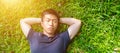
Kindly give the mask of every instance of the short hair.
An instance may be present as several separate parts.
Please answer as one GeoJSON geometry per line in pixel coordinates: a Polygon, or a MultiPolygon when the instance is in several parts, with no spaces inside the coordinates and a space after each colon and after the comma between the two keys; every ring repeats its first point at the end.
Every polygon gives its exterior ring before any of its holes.
{"type": "Polygon", "coordinates": [[[55,15],[58,19],[59,22],[60,17],[58,13],[53,9],[48,9],[44,11],[41,13],[41,17],[42,21],[43,19],[46,14],[50,14],[55,15]]]}

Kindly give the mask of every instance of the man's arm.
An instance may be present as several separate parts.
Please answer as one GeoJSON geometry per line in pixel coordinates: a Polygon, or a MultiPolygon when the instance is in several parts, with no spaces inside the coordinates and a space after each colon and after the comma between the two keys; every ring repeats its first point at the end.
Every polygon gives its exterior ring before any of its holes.
{"type": "Polygon", "coordinates": [[[41,18],[25,18],[20,20],[20,25],[23,32],[26,37],[27,37],[28,34],[30,29],[31,29],[31,25],[33,24],[40,23],[41,22],[41,18]]]}
{"type": "Polygon", "coordinates": [[[74,39],[72,38],[76,35],[80,28],[81,24],[81,20],[80,20],[73,18],[60,18],[60,23],[64,23],[68,25],[70,25],[68,29],[68,34],[69,32],[70,39],[74,39]]]}

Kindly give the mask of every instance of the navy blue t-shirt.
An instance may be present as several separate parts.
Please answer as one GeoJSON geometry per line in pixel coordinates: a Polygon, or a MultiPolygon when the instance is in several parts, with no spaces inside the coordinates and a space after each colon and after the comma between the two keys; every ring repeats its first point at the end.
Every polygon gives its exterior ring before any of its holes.
{"type": "Polygon", "coordinates": [[[30,44],[31,52],[32,53],[66,53],[66,50],[70,41],[70,37],[69,36],[68,31],[63,32],[54,36],[55,37],[49,37],[42,33],[33,31],[31,28],[28,34],[28,37],[27,38],[30,44]]]}

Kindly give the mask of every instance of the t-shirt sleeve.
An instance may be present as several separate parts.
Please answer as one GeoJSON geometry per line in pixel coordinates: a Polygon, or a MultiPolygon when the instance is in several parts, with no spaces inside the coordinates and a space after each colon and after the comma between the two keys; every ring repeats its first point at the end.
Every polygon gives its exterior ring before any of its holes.
{"type": "Polygon", "coordinates": [[[68,31],[69,30],[65,31],[66,36],[65,34],[65,40],[69,42],[70,40],[69,34],[68,31]]]}
{"type": "Polygon", "coordinates": [[[28,40],[32,39],[33,34],[34,36],[35,31],[32,29],[30,29],[28,33],[27,38],[28,40]]]}
{"type": "Polygon", "coordinates": [[[61,35],[64,40],[64,43],[67,44],[70,42],[70,38],[69,35],[68,30],[64,32],[61,34],[61,35]]]}

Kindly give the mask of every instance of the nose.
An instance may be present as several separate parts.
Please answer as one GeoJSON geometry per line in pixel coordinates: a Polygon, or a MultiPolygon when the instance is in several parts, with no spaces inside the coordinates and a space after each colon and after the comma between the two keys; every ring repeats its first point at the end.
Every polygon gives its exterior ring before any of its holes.
{"type": "Polygon", "coordinates": [[[49,24],[51,26],[53,26],[53,21],[50,21],[49,24]]]}

